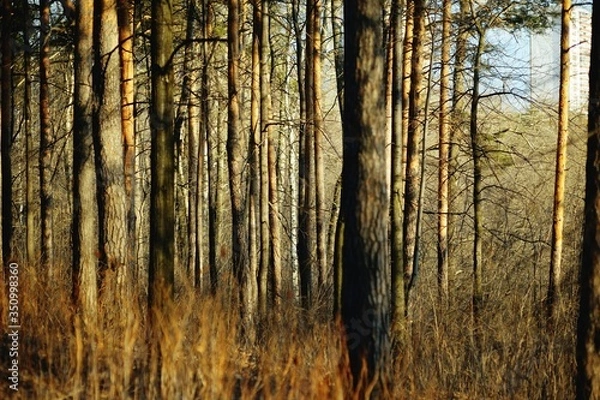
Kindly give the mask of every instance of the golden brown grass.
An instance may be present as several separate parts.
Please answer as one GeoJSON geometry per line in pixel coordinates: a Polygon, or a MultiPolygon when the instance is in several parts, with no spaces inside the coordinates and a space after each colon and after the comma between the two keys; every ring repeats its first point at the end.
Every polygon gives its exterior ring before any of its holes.
{"type": "MultiPolygon", "coordinates": [[[[0,398],[41,399],[96,398],[173,399],[342,399],[350,396],[339,330],[321,314],[305,316],[292,304],[284,304],[280,313],[259,323],[257,342],[251,344],[238,334],[240,321],[224,291],[215,297],[195,294],[190,288],[179,288],[173,309],[160,319],[162,334],[160,345],[163,355],[161,367],[151,361],[147,337],[146,306],[136,297],[121,307],[101,306],[98,329],[86,333],[70,309],[68,284],[64,283],[46,287],[31,268],[21,266],[20,301],[22,323],[19,358],[20,374],[19,393],[12,393],[5,378],[0,386],[0,398]],[[162,368],[161,383],[154,380],[156,368],[162,368]]],[[[540,316],[541,308],[529,283],[500,280],[487,287],[488,298],[482,314],[481,351],[475,344],[469,306],[469,279],[454,281],[454,297],[445,311],[435,306],[435,289],[428,287],[428,280],[424,279],[415,293],[407,343],[397,344],[398,357],[393,366],[392,398],[403,399],[570,399],[573,393],[574,351],[575,293],[567,293],[563,309],[563,323],[554,336],[549,336],[540,316]]],[[[3,340],[0,358],[5,371],[8,360],[7,340],[3,340]]],[[[6,299],[0,301],[0,309],[5,309],[6,299]]]]}

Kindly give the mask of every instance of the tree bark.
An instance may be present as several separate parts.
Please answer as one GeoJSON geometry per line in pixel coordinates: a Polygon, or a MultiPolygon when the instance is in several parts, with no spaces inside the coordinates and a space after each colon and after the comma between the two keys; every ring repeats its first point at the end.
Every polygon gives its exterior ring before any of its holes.
{"type": "Polygon", "coordinates": [[[120,82],[121,96],[121,119],[123,143],[124,173],[124,181],[127,206],[127,269],[131,275],[135,267],[137,250],[134,189],[135,179],[135,138],[134,109],[135,99],[133,46],[134,42],[134,0],[118,0],[119,52],[121,78],[120,82]]]}
{"type": "Polygon", "coordinates": [[[569,88],[570,66],[570,20],[571,0],[563,0],[561,15],[561,58],[558,115],[558,131],[556,157],[552,232],[551,253],[547,299],[546,297],[548,323],[550,330],[554,328],[560,303],[561,265],[563,242],[564,212],[565,181],[566,175],[567,151],[569,124],[569,88]]]}
{"type": "Polygon", "coordinates": [[[403,168],[404,136],[403,108],[404,104],[403,95],[404,82],[403,53],[401,6],[400,0],[393,0],[392,5],[391,24],[392,58],[392,113],[391,117],[392,137],[391,168],[390,246],[392,270],[392,303],[394,327],[394,333],[401,333],[405,314],[405,294],[402,255],[403,168]]]}
{"type": "Polygon", "coordinates": [[[342,211],[344,224],[342,302],[342,316],[346,332],[346,341],[355,388],[364,392],[358,394],[360,398],[385,397],[389,381],[390,329],[390,270],[387,252],[388,241],[387,228],[389,208],[389,199],[386,187],[385,138],[384,66],[385,62],[383,30],[381,25],[383,10],[379,3],[366,0],[348,0],[345,4],[345,98],[343,127],[344,141],[342,196],[342,211]],[[360,377],[364,366],[366,370],[365,381],[360,377]]]}
{"type": "Polygon", "coordinates": [[[586,161],[586,175],[584,232],[580,276],[580,307],[577,330],[577,341],[576,354],[577,366],[576,399],[595,399],[600,397],[600,344],[597,338],[600,334],[600,166],[597,161],[600,157],[600,2],[594,2],[592,16],[592,37],[590,59],[591,63],[590,68],[587,154],[586,161]]]}
{"type": "Polygon", "coordinates": [[[117,9],[115,2],[108,0],[97,0],[95,13],[96,47],[94,75],[94,84],[96,96],[96,105],[94,127],[94,139],[98,204],[101,263],[103,275],[109,271],[115,275],[116,287],[110,289],[116,294],[126,288],[127,276],[126,264],[127,256],[127,208],[125,188],[122,134],[122,124],[120,86],[120,64],[118,55],[115,51],[119,45],[117,9]]]}
{"type": "Polygon", "coordinates": [[[36,230],[34,200],[35,196],[34,177],[32,164],[33,142],[33,135],[31,121],[31,88],[32,84],[31,77],[31,49],[30,32],[31,26],[29,1],[25,0],[22,3],[24,20],[23,21],[23,41],[24,45],[23,66],[25,76],[23,100],[24,105],[23,110],[23,118],[24,124],[23,128],[25,135],[25,179],[26,213],[25,246],[26,244],[26,261],[29,265],[33,265],[37,261],[36,248],[36,230]]]}
{"type": "Polygon", "coordinates": [[[53,224],[52,220],[53,212],[52,186],[51,182],[52,176],[52,148],[54,140],[51,122],[49,85],[50,63],[50,2],[46,0],[40,0],[40,54],[39,63],[40,85],[39,93],[40,115],[40,150],[39,154],[41,211],[41,263],[47,270],[48,277],[52,280],[53,272],[53,224]]]}
{"type": "Polygon", "coordinates": [[[443,0],[441,65],[439,125],[438,156],[438,209],[437,275],[438,299],[440,305],[447,305],[449,287],[448,276],[448,224],[449,202],[449,165],[450,129],[449,124],[450,60],[451,45],[450,36],[452,12],[452,0],[443,0]]]}
{"type": "Polygon", "coordinates": [[[256,282],[248,269],[248,235],[247,190],[247,176],[246,169],[248,152],[247,141],[240,126],[240,92],[239,75],[240,53],[240,0],[228,0],[228,122],[227,153],[229,176],[230,197],[232,209],[232,256],[233,270],[238,282],[240,292],[241,312],[246,334],[252,337],[253,327],[253,321],[256,310],[255,288],[256,282]]]}
{"type": "Polygon", "coordinates": [[[173,28],[171,11],[172,5],[170,0],[153,0],[152,5],[152,25],[151,48],[152,64],[151,73],[152,80],[151,123],[152,137],[151,168],[150,241],[149,302],[152,309],[161,310],[165,302],[173,299],[175,246],[175,167],[173,91],[173,66],[171,58],[173,51],[173,28]]]}
{"type": "Polygon", "coordinates": [[[405,299],[405,312],[407,312],[410,292],[417,274],[413,269],[414,265],[418,214],[418,202],[420,186],[420,157],[419,148],[421,139],[423,135],[423,116],[421,94],[423,84],[422,74],[423,42],[425,31],[425,2],[421,0],[414,0],[413,33],[409,105],[408,131],[405,192],[403,231],[403,252],[405,299]]]}
{"type": "Polygon", "coordinates": [[[2,196],[1,207],[1,217],[2,239],[1,254],[4,267],[6,269],[11,259],[11,248],[13,232],[12,215],[12,169],[11,160],[12,132],[13,128],[12,121],[12,62],[13,64],[11,31],[12,23],[12,5],[10,0],[2,0],[2,8],[1,49],[2,51],[0,87],[1,93],[0,103],[1,107],[0,114],[0,131],[1,137],[0,141],[1,191],[2,196]]]}
{"type": "Polygon", "coordinates": [[[97,213],[93,139],[92,129],[93,101],[92,83],[94,0],[80,0],[77,4],[76,14],[75,73],[73,141],[73,229],[72,233],[73,253],[73,298],[76,309],[80,310],[83,322],[94,326],[97,318],[97,260],[96,251],[99,247],[97,213]]]}

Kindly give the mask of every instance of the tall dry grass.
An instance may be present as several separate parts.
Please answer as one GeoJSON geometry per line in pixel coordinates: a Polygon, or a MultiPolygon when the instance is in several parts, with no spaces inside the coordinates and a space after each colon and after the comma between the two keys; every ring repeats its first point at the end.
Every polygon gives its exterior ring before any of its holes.
{"type": "MultiPolygon", "coordinates": [[[[239,334],[240,320],[225,290],[214,297],[198,294],[188,287],[178,288],[174,307],[159,320],[163,337],[160,341],[161,363],[157,365],[147,335],[147,313],[143,296],[134,297],[119,305],[102,304],[97,328],[87,332],[71,308],[67,278],[49,288],[32,268],[21,266],[20,294],[21,330],[19,354],[20,385],[18,393],[10,390],[5,378],[0,386],[0,398],[37,399],[322,399],[341,399],[351,397],[339,331],[323,312],[307,315],[291,304],[283,304],[281,312],[258,322],[258,338],[252,344],[239,334]],[[162,372],[160,382],[156,378],[159,368],[162,372]]],[[[398,356],[393,366],[392,397],[399,399],[569,399],[573,394],[574,356],[575,291],[566,291],[562,312],[564,324],[551,336],[543,323],[540,301],[535,298],[531,283],[507,280],[489,281],[480,330],[481,346],[476,345],[470,313],[469,281],[467,276],[464,281],[454,280],[453,299],[445,310],[436,305],[434,288],[425,278],[415,293],[406,343],[395,343],[398,356]]],[[[4,372],[8,362],[8,340],[3,340],[0,355],[4,372]]],[[[5,297],[0,307],[6,309],[5,297]]]]}

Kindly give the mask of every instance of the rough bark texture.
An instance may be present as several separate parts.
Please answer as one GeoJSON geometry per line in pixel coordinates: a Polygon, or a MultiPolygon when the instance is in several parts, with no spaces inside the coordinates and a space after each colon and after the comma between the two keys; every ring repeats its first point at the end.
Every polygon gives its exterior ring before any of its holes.
{"type": "Polygon", "coordinates": [[[560,303],[561,268],[563,241],[565,181],[566,175],[565,169],[567,161],[567,152],[569,121],[569,106],[570,46],[570,20],[571,0],[563,0],[561,15],[561,58],[558,115],[558,130],[556,158],[552,233],[551,254],[547,299],[546,298],[549,327],[553,328],[560,303]]]}
{"type": "Polygon", "coordinates": [[[172,299],[174,279],[175,239],[175,167],[173,89],[173,68],[171,57],[173,50],[172,4],[170,0],[154,0],[152,4],[152,32],[151,45],[152,67],[151,71],[152,83],[151,118],[152,141],[151,166],[150,235],[150,249],[149,292],[150,306],[157,310],[164,307],[164,302],[172,299]]]}
{"type": "Polygon", "coordinates": [[[408,120],[405,195],[403,229],[403,251],[405,296],[406,312],[408,308],[408,300],[417,272],[413,270],[415,255],[415,248],[417,236],[418,203],[419,199],[421,168],[419,147],[423,132],[423,115],[421,93],[423,85],[422,78],[423,41],[425,30],[425,2],[421,0],[415,0],[414,5],[412,53],[410,89],[409,96],[409,111],[408,120]]]}
{"type": "Polygon", "coordinates": [[[586,173],[585,209],[583,248],[580,282],[580,308],[577,335],[577,399],[595,399],[600,398],[600,343],[597,339],[600,335],[600,2],[594,2],[592,18],[592,34],[589,101],[588,120],[588,131],[586,173]]]}
{"type": "Polygon", "coordinates": [[[95,155],[98,205],[100,249],[102,269],[103,273],[109,271],[116,276],[117,287],[111,289],[120,290],[126,287],[127,223],[127,206],[125,193],[121,114],[120,77],[120,64],[118,54],[118,28],[116,3],[109,0],[97,0],[95,14],[95,41],[94,87],[96,96],[96,109],[94,115],[94,147],[95,155]]]}
{"type": "MultiPolygon", "coordinates": [[[[383,3],[366,0],[348,0],[345,4],[345,99],[343,175],[342,188],[342,211],[344,223],[342,303],[342,318],[345,325],[347,345],[354,382],[359,391],[370,392],[375,397],[384,396],[389,379],[390,331],[390,268],[387,253],[388,239],[387,230],[389,199],[386,188],[385,141],[384,55],[382,21],[383,3]],[[360,376],[364,365],[366,382],[360,376]]],[[[367,397],[370,393],[362,393],[361,397],[367,397]]]]}
{"type": "Polygon", "coordinates": [[[232,210],[232,256],[233,270],[238,282],[240,291],[241,311],[247,333],[251,334],[253,327],[253,320],[256,309],[255,289],[256,281],[248,270],[248,229],[247,206],[247,175],[246,171],[248,152],[247,142],[240,125],[240,92],[239,75],[240,53],[240,0],[228,0],[228,99],[227,158],[228,162],[230,195],[232,210]]]}
{"type": "Polygon", "coordinates": [[[42,0],[40,4],[40,16],[41,42],[39,63],[40,85],[39,93],[40,115],[40,154],[39,166],[40,170],[41,244],[41,263],[47,268],[48,276],[52,276],[53,255],[52,254],[53,246],[52,207],[52,186],[51,182],[52,176],[52,148],[54,140],[51,124],[51,119],[49,99],[50,47],[50,1],[42,0]]]}
{"type": "Polygon", "coordinates": [[[72,233],[73,253],[73,298],[75,307],[81,312],[82,320],[86,323],[95,323],[97,311],[97,260],[96,251],[99,247],[97,218],[96,191],[92,129],[93,100],[91,75],[93,60],[93,15],[94,9],[93,0],[80,0],[77,4],[75,56],[74,118],[73,143],[73,229],[72,233]]]}

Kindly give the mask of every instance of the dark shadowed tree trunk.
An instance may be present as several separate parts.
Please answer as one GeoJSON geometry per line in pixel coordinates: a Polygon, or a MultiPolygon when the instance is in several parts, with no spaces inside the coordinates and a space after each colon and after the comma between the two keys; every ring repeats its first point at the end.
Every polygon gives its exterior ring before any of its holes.
{"type": "MultiPolygon", "coordinates": [[[[344,222],[342,301],[342,318],[346,331],[346,341],[355,388],[366,392],[372,389],[374,397],[385,396],[389,381],[390,343],[390,268],[387,249],[388,243],[387,229],[389,206],[386,180],[385,149],[385,136],[384,40],[382,26],[383,6],[381,2],[366,0],[348,0],[345,4],[344,28],[346,33],[345,42],[344,144],[342,183],[342,211],[344,222]],[[366,368],[366,383],[361,377],[362,368],[366,368]],[[372,382],[374,386],[363,386],[372,382]]],[[[360,397],[368,397],[369,393],[361,393],[360,397]]]]}
{"type": "Polygon", "coordinates": [[[600,155],[600,2],[595,1],[593,5],[592,22],[592,39],[590,59],[591,63],[590,67],[587,156],[586,165],[585,215],[584,224],[583,251],[580,278],[580,307],[577,332],[577,385],[576,398],[581,400],[586,399],[596,399],[600,397],[600,343],[598,339],[600,332],[600,166],[598,162],[600,155]]]}
{"type": "Polygon", "coordinates": [[[153,0],[152,5],[152,39],[151,43],[152,63],[151,75],[152,79],[151,122],[152,137],[151,170],[152,177],[151,186],[150,217],[150,249],[149,292],[150,306],[159,311],[173,295],[175,248],[175,203],[174,192],[175,188],[174,121],[173,94],[173,67],[171,58],[173,49],[172,5],[170,0],[153,0]]]}
{"type": "Polygon", "coordinates": [[[1,77],[0,88],[1,92],[0,105],[0,133],[1,137],[0,142],[1,172],[1,192],[2,198],[1,202],[2,214],[1,222],[2,228],[2,260],[6,269],[11,258],[11,246],[13,233],[12,216],[12,170],[11,159],[12,135],[13,128],[12,121],[12,114],[13,110],[12,101],[12,65],[13,61],[11,32],[12,28],[12,2],[8,0],[3,0],[2,5],[1,52],[2,50],[1,69],[1,77]]]}

